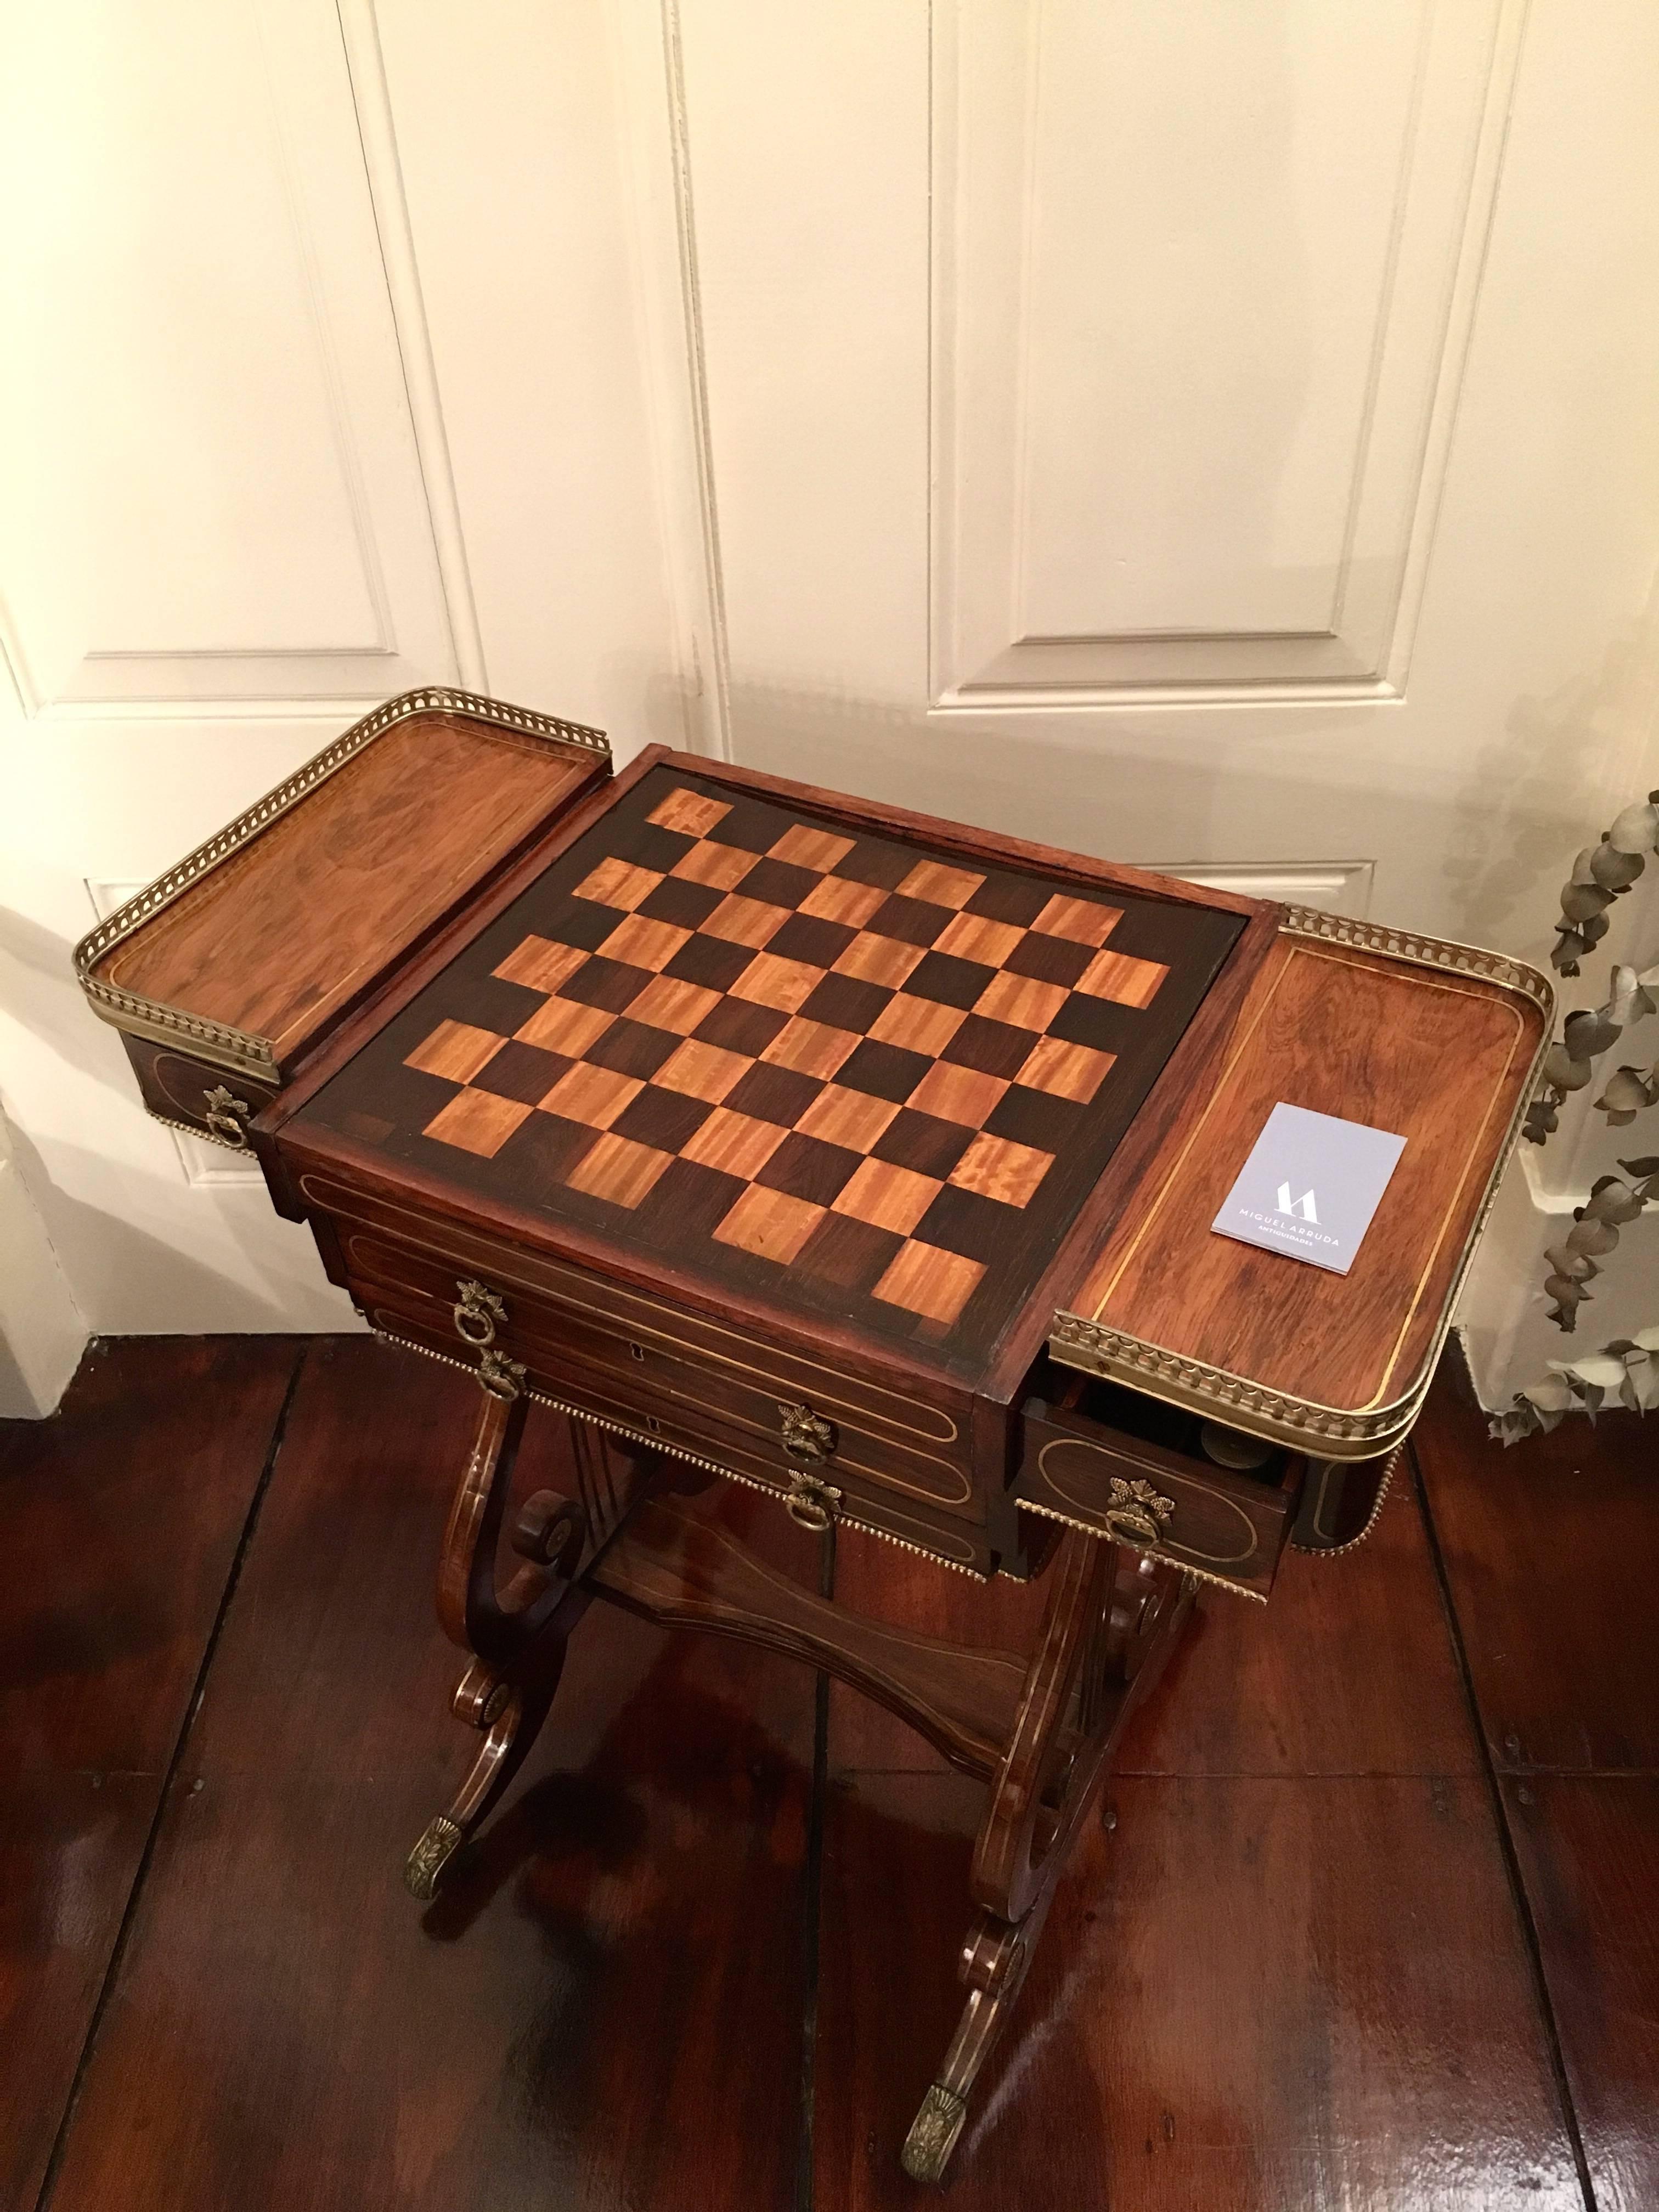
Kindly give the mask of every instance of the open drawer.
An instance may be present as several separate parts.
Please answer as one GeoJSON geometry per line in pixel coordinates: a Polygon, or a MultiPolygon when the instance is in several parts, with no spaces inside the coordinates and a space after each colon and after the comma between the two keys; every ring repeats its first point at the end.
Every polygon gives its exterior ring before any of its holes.
{"type": "Polygon", "coordinates": [[[1023,1449],[1013,1492],[1020,1506],[1133,1547],[1265,1601],[1297,1510],[1310,1462],[1303,1455],[1115,1386],[1043,1365],[1037,1371],[1038,1391],[1022,1406],[1023,1449]]]}

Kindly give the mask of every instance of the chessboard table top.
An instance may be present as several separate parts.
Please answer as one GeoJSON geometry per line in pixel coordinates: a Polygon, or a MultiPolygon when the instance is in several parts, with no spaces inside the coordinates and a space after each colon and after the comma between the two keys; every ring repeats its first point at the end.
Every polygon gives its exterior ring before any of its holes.
{"type": "Polygon", "coordinates": [[[1103,1174],[1260,907],[1246,902],[837,800],[682,757],[653,755],[589,803],[581,826],[309,1097],[287,1128],[301,1147],[339,1139],[386,1170],[409,1169],[459,1194],[616,1251],[636,1278],[653,1272],[776,1311],[799,1328],[826,1326],[964,1382],[979,1383],[1101,1188],[1103,1174]]]}

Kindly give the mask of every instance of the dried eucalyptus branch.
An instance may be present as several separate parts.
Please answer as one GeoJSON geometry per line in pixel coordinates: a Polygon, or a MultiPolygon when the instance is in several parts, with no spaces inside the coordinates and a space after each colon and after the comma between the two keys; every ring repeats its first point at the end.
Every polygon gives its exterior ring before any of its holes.
{"type": "Polygon", "coordinates": [[[1516,1394],[1510,1407],[1490,1419],[1489,1433],[1508,1446],[1531,1434],[1551,1431],[1571,1412],[1582,1411],[1594,1422],[1598,1411],[1610,1401],[1639,1413],[1659,1406],[1659,1327],[1642,1328],[1633,1339],[1615,1340],[1596,1352],[1574,1362],[1550,1362],[1548,1376],[1516,1394]]]}
{"type": "Polygon", "coordinates": [[[1574,1210],[1574,1227],[1561,1244],[1547,1249],[1545,1257],[1551,1271],[1543,1287],[1555,1303],[1548,1316],[1566,1333],[1576,1329],[1577,1308],[1591,1296],[1585,1285],[1601,1272],[1598,1263],[1617,1248],[1620,1230],[1638,1217],[1645,1204],[1659,1195],[1659,1157],[1619,1164],[1634,1181],[1629,1183],[1613,1175],[1597,1179],[1587,1206],[1574,1210]]]}
{"type": "MultiPolygon", "coordinates": [[[[1659,1004],[1653,994],[1659,986],[1659,967],[1638,975],[1632,967],[1614,966],[1607,1000],[1600,1009],[1579,1011],[1565,1018],[1561,1039],[1552,1047],[1544,1063],[1540,1091],[1528,1107],[1522,1134],[1540,1146],[1559,1128],[1559,1109],[1569,1095],[1593,1080],[1595,1060],[1612,1048],[1629,1024],[1655,1012],[1659,1004]]],[[[1626,1065],[1609,1079],[1601,1097],[1593,1103],[1613,1127],[1626,1126],[1644,1108],[1659,1099],[1659,1084],[1655,1072],[1626,1065]]]]}
{"type": "Polygon", "coordinates": [[[1562,975],[1575,976],[1579,973],[1578,961],[1607,933],[1607,908],[1643,873],[1645,853],[1659,848],[1659,793],[1625,807],[1595,848],[1587,848],[1579,854],[1569,882],[1562,890],[1558,943],[1552,951],[1552,963],[1562,975]]]}

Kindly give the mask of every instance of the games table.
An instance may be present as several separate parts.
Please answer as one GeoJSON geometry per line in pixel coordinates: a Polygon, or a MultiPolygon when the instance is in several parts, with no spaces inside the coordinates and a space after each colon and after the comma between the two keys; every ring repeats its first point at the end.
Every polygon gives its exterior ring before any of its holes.
{"type": "Polygon", "coordinates": [[[1498,955],[1205,889],[652,746],[616,776],[600,733],[460,692],[433,689],[390,702],[93,933],[76,952],[83,988],[122,1036],[152,1113],[258,1158],[278,1212],[310,1227],[327,1271],[382,1336],[469,1370],[481,1389],[477,1433],[441,1543],[438,1613],[468,1658],[453,1709],[483,1739],[459,1792],[415,1844],[405,1880],[422,1900],[520,1764],[551,1705],[568,1637],[592,1601],[782,1650],[882,1703],[989,1790],[971,1867],[963,2014],[903,2147],[914,2178],[939,2179],[1117,1737],[1180,1636],[1200,1585],[1265,1601],[1285,1543],[1338,1552],[1364,1535],[1429,1383],[1461,1281],[1549,1039],[1552,991],[1536,970],[1498,955]],[[860,1614],[763,1565],[705,1509],[720,1476],[764,1493],[808,1530],[892,1541],[965,1576],[1042,1577],[1049,1599],[1030,1654],[959,1645],[860,1614]],[[1346,1275],[1215,1234],[1210,1225],[1271,1110],[1281,1101],[1397,1133],[1406,1149],[1346,1275]],[[534,1494],[504,1532],[514,1453],[534,1405],[573,1422],[580,1495],[534,1494]]]}

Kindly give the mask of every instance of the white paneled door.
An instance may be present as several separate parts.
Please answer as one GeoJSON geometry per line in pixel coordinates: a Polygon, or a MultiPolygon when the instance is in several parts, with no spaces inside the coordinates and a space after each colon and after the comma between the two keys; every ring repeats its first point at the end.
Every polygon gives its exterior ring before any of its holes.
{"type": "MultiPolygon", "coordinates": [[[[1,0],[0,726],[0,1089],[17,1177],[57,1257],[57,1297],[94,1330],[340,1325],[304,1236],[276,1221],[243,1169],[143,1121],[116,1042],[78,1003],[68,948],[86,927],[378,700],[421,680],[453,680],[611,728],[623,755],[650,737],[1092,851],[1538,954],[1563,865],[1622,795],[1659,781],[1659,453],[1651,419],[1659,358],[1659,15],[1633,0],[1,0]]],[[[1566,1146],[1535,1195],[1560,1204],[1590,1156],[1566,1146]]]]}

